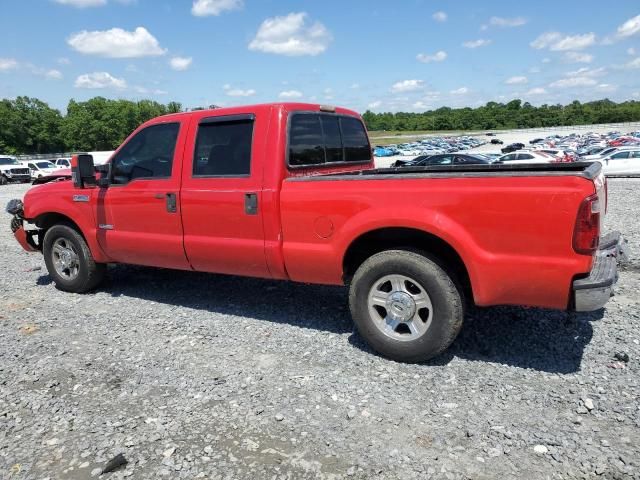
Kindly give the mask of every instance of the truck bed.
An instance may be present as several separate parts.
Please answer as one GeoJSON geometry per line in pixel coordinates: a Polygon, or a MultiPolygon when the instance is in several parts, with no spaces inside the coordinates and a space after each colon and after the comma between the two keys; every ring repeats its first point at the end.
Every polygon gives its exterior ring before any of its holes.
{"type": "Polygon", "coordinates": [[[436,178],[440,177],[451,178],[505,176],[517,177],[528,176],[577,176],[592,180],[597,177],[602,168],[600,162],[574,162],[570,163],[536,164],[501,164],[446,166],[430,166],[377,168],[345,173],[318,174],[288,178],[288,181],[331,180],[353,180],[362,179],[371,180],[391,178],[436,178]]]}

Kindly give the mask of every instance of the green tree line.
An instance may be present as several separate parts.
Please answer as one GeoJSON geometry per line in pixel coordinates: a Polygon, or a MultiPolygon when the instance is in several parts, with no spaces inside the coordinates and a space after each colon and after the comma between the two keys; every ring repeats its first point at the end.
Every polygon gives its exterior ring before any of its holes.
{"type": "Polygon", "coordinates": [[[640,121],[640,101],[630,101],[616,103],[607,99],[585,103],[575,101],[567,105],[542,105],[537,107],[517,99],[506,103],[490,102],[478,108],[460,108],[454,109],[446,107],[420,113],[375,113],[368,111],[362,114],[369,130],[425,130],[429,131],[509,129],[582,125],[640,121]]]}
{"type": "Polygon", "coordinates": [[[51,153],[69,151],[90,151],[113,150],[140,124],[154,117],[169,113],[181,112],[182,108],[181,103],[171,102],[164,104],[149,100],[136,101],[114,100],[98,97],[82,102],[70,100],[65,116],[59,110],[51,108],[48,104],[38,99],[21,96],[12,100],[6,99],[0,100],[0,154],[43,153],[51,153]]]}
{"type": "MultiPolygon", "coordinates": [[[[182,111],[181,103],[171,102],[164,104],[149,100],[136,101],[114,100],[98,97],[82,102],[71,100],[64,114],[38,99],[22,96],[12,100],[6,99],[0,100],[0,154],[45,153],[76,151],[113,150],[140,124],[156,116],[182,111]]],[[[374,113],[368,110],[363,116],[369,130],[477,130],[545,127],[640,121],[640,101],[630,101],[616,103],[606,99],[587,103],[576,102],[566,105],[544,105],[537,107],[520,100],[503,103],[490,102],[478,108],[451,108],[445,107],[421,113],[374,113]]]]}

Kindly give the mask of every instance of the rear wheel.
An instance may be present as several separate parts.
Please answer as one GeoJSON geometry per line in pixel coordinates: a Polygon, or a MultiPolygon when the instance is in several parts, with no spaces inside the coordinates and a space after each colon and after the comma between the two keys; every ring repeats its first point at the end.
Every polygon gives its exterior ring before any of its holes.
{"type": "Polygon", "coordinates": [[[365,261],[358,269],[352,280],[349,299],[352,316],[359,332],[372,347],[381,354],[397,361],[414,362],[428,360],[443,352],[454,340],[462,325],[464,311],[462,297],[454,281],[444,269],[428,257],[414,252],[402,250],[389,250],[374,255],[365,261]]]}
{"type": "Polygon", "coordinates": [[[84,239],[76,229],[66,224],[59,224],[48,229],[44,237],[43,252],[46,266],[57,287],[61,290],[76,293],[83,293],[93,289],[103,280],[107,265],[96,263],[84,239]]]}

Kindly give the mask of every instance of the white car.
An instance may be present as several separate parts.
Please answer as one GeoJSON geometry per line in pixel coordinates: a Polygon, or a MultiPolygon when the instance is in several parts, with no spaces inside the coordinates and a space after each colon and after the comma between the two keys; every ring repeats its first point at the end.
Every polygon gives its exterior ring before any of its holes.
{"type": "Polygon", "coordinates": [[[30,171],[13,157],[7,156],[0,156],[0,185],[4,185],[11,182],[27,182],[31,181],[30,171]]]}
{"type": "Polygon", "coordinates": [[[34,180],[41,177],[49,175],[53,173],[58,169],[55,164],[50,161],[46,160],[34,160],[23,163],[30,169],[31,174],[31,178],[34,180]]]}
{"type": "Polygon", "coordinates": [[[508,164],[533,163],[554,163],[558,161],[558,159],[552,155],[540,152],[532,151],[516,151],[503,155],[496,160],[497,163],[508,164]]]}
{"type": "Polygon", "coordinates": [[[620,151],[633,150],[638,149],[638,147],[626,146],[620,146],[618,147],[610,147],[606,148],[598,153],[598,154],[582,156],[581,159],[583,161],[589,161],[600,160],[604,158],[613,153],[620,151]]]}
{"type": "Polygon", "coordinates": [[[59,158],[55,160],[55,166],[59,169],[71,168],[71,158],[59,158]]]}
{"type": "Polygon", "coordinates": [[[624,175],[633,174],[640,174],[640,148],[636,147],[636,149],[623,150],[614,152],[598,160],[602,165],[604,175],[611,175],[620,174],[624,175]]]}

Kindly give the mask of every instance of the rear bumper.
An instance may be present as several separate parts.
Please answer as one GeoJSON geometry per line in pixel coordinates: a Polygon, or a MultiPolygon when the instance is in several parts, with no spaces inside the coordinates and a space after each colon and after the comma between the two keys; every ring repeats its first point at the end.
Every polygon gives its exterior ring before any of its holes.
{"type": "Polygon", "coordinates": [[[589,276],[573,281],[573,290],[575,311],[581,312],[598,310],[604,306],[613,294],[614,287],[618,279],[618,264],[627,262],[629,253],[627,243],[623,236],[618,232],[612,232],[601,238],[600,247],[598,251],[591,271],[589,276]]]}

